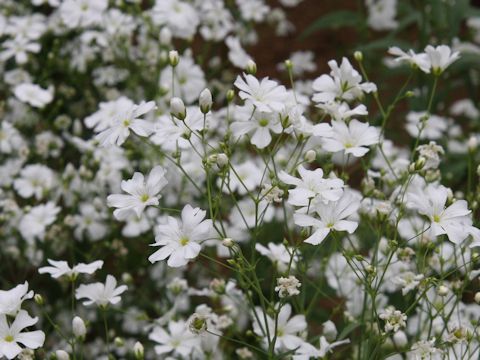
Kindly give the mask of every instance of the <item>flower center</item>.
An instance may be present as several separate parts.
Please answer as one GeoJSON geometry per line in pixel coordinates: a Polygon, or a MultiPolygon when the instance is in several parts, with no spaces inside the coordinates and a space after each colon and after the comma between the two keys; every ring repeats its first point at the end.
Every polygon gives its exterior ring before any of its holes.
{"type": "Polygon", "coordinates": [[[143,194],[142,196],[141,194],[140,200],[143,202],[147,202],[149,199],[149,195],[147,194],[143,194]]]}
{"type": "Polygon", "coordinates": [[[269,120],[265,118],[261,118],[259,121],[259,125],[262,127],[266,127],[268,125],[269,121],[269,120]]]}
{"type": "Polygon", "coordinates": [[[186,246],[189,242],[189,241],[188,237],[185,236],[179,239],[181,240],[179,241],[182,246],[186,246]]]}
{"type": "Polygon", "coordinates": [[[123,124],[125,127],[129,127],[131,124],[130,120],[129,119],[125,119],[123,122],[123,124]]]}
{"type": "Polygon", "coordinates": [[[433,221],[437,223],[440,222],[441,219],[439,215],[434,215],[433,217],[433,221]]]}
{"type": "Polygon", "coordinates": [[[14,340],[13,336],[12,335],[8,335],[3,339],[7,342],[13,342],[14,340]]]}

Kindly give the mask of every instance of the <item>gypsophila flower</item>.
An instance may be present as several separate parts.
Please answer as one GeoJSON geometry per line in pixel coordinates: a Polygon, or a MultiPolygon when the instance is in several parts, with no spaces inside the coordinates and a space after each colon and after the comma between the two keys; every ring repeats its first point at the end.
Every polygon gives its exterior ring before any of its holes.
{"type": "Polygon", "coordinates": [[[147,206],[154,206],[158,205],[160,196],[159,193],[165,186],[168,182],[165,178],[166,170],[160,166],[155,166],[150,172],[146,180],[143,174],[136,172],[130,180],[122,181],[121,188],[130,195],[119,194],[109,195],[107,199],[108,206],[117,208],[114,212],[114,216],[120,220],[126,220],[133,212],[138,217],[140,217],[147,206]]]}
{"type": "Polygon", "coordinates": [[[0,355],[4,356],[8,359],[13,359],[23,351],[19,344],[23,345],[29,349],[36,349],[42,346],[45,340],[45,333],[39,330],[31,331],[21,331],[39,322],[37,317],[33,318],[24,310],[20,310],[11,324],[9,323],[5,314],[0,314],[0,355]]]}
{"type": "MultiPolygon", "coordinates": [[[[257,111],[265,113],[278,112],[282,111],[285,105],[284,102],[287,98],[288,95],[284,86],[279,85],[276,81],[264,78],[260,81],[253,75],[244,74],[243,77],[238,76],[234,84],[239,90],[239,97],[247,103],[254,106],[257,111]]],[[[259,120],[259,126],[261,123],[259,120]]]]}
{"type": "Polygon", "coordinates": [[[24,300],[31,299],[34,295],[34,291],[28,291],[28,282],[23,283],[25,284],[20,284],[9,290],[0,290],[0,315],[4,315],[15,316],[20,310],[20,308],[24,300]]]}
{"type": "Polygon", "coordinates": [[[115,304],[119,303],[121,299],[120,295],[128,289],[127,285],[122,285],[117,288],[117,280],[111,275],[107,275],[105,284],[99,282],[92,284],[85,285],[83,284],[78,287],[75,293],[76,299],[87,299],[82,303],[87,306],[94,304],[98,305],[100,307],[105,307],[109,304],[115,305],[115,304]]]}
{"type": "Polygon", "coordinates": [[[202,246],[202,242],[208,239],[212,230],[212,220],[209,219],[205,220],[206,212],[198,208],[194,208],[190,205],[186,205],[181,212],[181,221],[169,216],[167,224],[159,226],[156,241],[152,246],[160,246],[162,247],[149,257],[149,261],[153,263],[164,260],[168,258],[167,264],[172,267],[178,267],[186,265],[189,261],[197,257],[201,250],[202,246]]]}
{"type": "Polygon", "coordinates": [[[99,260],[88,264],[80,263],[76,265],[71,268],[66,261],[56,261],[49,259],[47,260],[51,266],[42,267],[37,270],[41,274],[47,273],[51,275],[55,279],[65,275],[73,279],[75,279],[78,275],[82,273],[87,274],[92,274],[103,266],[103,261],[99,260]]]}
{"type": "Polygon", "coordinates": [[[277,278],[277,286],[275,287],[275,291],[278,292],[280,298],[284,298],[288,296],[294,296],[300,294],[299,288],[301,287],[301,283],[299,281],[295,276],[291,275],[287,278],[283,277],[277,278]]]}
{"type": "Polygon", "coordinates": [[[385,309],[384,311],[379,314],[379,318],[385,321],[385,328],[384,326],[386,332],[397,332],[400,328],[404,328],[406,326],[407,316],[400,311],[395,309],[394,307],[390,306],[385,309]]]}

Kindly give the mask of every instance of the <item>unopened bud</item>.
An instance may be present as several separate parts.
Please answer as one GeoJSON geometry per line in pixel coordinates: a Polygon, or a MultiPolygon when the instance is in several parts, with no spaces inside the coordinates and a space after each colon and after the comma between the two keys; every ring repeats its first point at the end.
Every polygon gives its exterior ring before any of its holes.
{"type": "Polygon", "coordinates": [[[478,145],[478,141],[476,137],[474,136],[472,136],[468,139],[467,144],[468,150],[473,152],[477,147],[478,145]]]}
{"type": "Polygon", "coordinates": [[[137,341],[134,345],[133,349],[134,355],[136,360],[143,360],[144,358],[144,347],[141,343],[137,341]]]}
{"type": "Polygon", "coordinates": [[[397,331],[393,336],[393,341],[396,346],[400,348],[401,348],[405,347],[408,343],[408,340],[406,335],[405,332],[401,331],[397,331]]]}
{"type": "Polygon", "coordinates": [[[293,68],[293,64],[291,60],[287,59],[289,60],[285,60],[285,67],[288,69],[286,70],[291,70],[293,68]]]}
{"type": "Polygon", "coordinates": [[[219,167],[223,167],[227,165],[229,160],[227,155],[223,153],[221,153],[217,155],[217,157],[216,162],[219,167]]]}
{"type": "Polygon", "coordinates": [[[44,300],[42,296],[39,294],[35,294],[34,299],[35,303],[38,305],[42,306],[44,304],[44,300]]]}
{"type": "Polygon", "coordinates": [[[226,94],[226,98],[228,103],[232,102],[235,96],[235,94],[234,90],[230,89],[231,90],[228,90],[226,94]]]}
{"type": "Polygon", "coordinates": [[[313,150],[308,150],[305,154],[305,160],[309,163],[315,161],[317,155],[315,151],[313,150]]]}
{"type": "Polygon", "coordinates": [[[200,111],[204,114],[208,113],[211,109],[212,105],[212,95],[209,89],[205,88],[200,94],[199,101],[200,111]]]}
{"type": "Polygon", "coordinates": [[[438,287],[437,292],[439,296],[443,296],[442,297],[447,295],[449,291],[448,287],[447,287],[443,285],[442,285],[438,287]]]}
{"type": "Polygon", "coordinates": [[[360,51],[355,51],[354,53],[354,57],[356,61],[361,62],[363,61],[363,53],[360,51]]]}
{"type": "Polygon", "coordinates": [[[68,360],[70,359],[69,355],[66,351],[62,350],[58,350],[55,352],[55,356],[57,360],[68,360]]]}
{"type": "Polygon", "coordinates": [[[410,98],[411,98],[415,96],[415,93],[412,91],[408,91],[405,93],[405,97],[410,98]]]}
{"type": "Polygon", "coordinates": [[[257,67],[256,63],[252,60],[250,60],[252,59],[248,60],[245,70],[248,74],[255,75],[257,71],[257,67]]]}
{"type": "Polygon", "coordinates": [[[326,341],[332,342],[337,338],[338,332],[334,323],[330,320],[329,320],[324,323],[323,324],[323,336],[328,340],[326,341]]]}
{"type": "Polygon", "coordinates": [[[72,321],[72,330],[75,337],[83,339],[85,337],[87,330],[84,322],[83,319],[77,316],[75,316],[72,321]]]}
{"type": "Polygon", "coordinates": [[[125,343],[123,339],[124,338],[119,337],[115,337],[114,342],[117,347],[123,347],[125,343]]]}
{"type": "Polygon", "coordinates": [[[169,62],[170,66],[175,67],[178,65],[179,61],[179,55],[177,51],[175,50],[170,50],[168,58],[169,58],[169,62]]]}
{"type": "Polygon", "coordinates": [[[184,120],[186,117],[186,110],[185,106],[183,102],[180,98],[176,97],[173,97],[170,101],[170,109],[171,115],[179,119],[180,120],[184,120]]]}
{"type": "Polygon", "coordinates": [[[476,292],[474,298],[475,302],[478,304],[480,304],[480,292],[476,292]]]}
{"type": "Polygon", "coordinates": [[[222,242],[222,245],[228,248],[232,248],[234,245],[234,241],[230,238],[224,238],[222,242]]]}

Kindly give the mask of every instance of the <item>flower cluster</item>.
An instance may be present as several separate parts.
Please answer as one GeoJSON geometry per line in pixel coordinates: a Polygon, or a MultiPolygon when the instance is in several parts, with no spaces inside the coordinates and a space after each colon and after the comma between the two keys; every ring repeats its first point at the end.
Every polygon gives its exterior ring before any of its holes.
{"type": "Polygon", "coordinates": [[[15,359],[287,359],[478,359],[480,355],[479,308],[480,109],[478,105],[480,36],[478,10],[449,2],[365,0],[361,12],[345,10],[326,15],[301,34],[296,33],[293,15],[309,8],[313,0],[121,0],[3,0],[0,4],[0,196],[0,271],[0,358],[15,359]],[[327,29],[334,22],[334,27],[355,26],[363,40],[349,49],[341,44],[328,58],[309,50],[290,51],[290,39],[313,37],[315,29],[327,29]],[[269,67],[263,63],[264,35],[288,48],[290,55],[269,67]],[[448,29],[437,24],[449,20],[448,29]]]}

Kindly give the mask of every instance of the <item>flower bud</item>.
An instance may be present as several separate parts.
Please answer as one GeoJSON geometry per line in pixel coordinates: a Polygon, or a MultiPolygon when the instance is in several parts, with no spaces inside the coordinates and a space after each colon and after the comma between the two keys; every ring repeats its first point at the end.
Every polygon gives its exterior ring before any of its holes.
{"type": "Polygon", "coordinates": [[[361,62],[363,61],[363,53],[360,51],[355,51],[354,53],[354,57],[356,61],[361,62]]]}
{"type": "Polygon", "coordinates": [[[230,248],[234,246],[234,241],[230,238],[224,238],[222,242],[222,245],[228,248],[230,248]]]}
{"type": "Polygon", "coordinates": [[[141,343],[137,341],[134,345],[133,349],[134,355],[136,360],[143,360],[144,358],[144,347],[141,343]]]}
{"type": "Polygon", "coordinates": [[[255,62],[253,60],[249,59],[246,66],[245,70],[247,73],[248,74],[255,75],[257,71],[257,66],[255,62]]]}
{"type": "Polygon", "coordinates": [[[396,346],[400,348],[401,348],[405,347],[408,343],[408,340],[406,335],[405,332],[401,331],[397,331],[393,336],[393,341],[396,346]]]}
{"type": "Polygon", "coordinates": [[[442,285],[437,288],[437,292],[439,296],[445,296],[447,295],[449,291],[448,287],[447,287],[443,285],[442,285]]]}
{"type": "Polygon", "coordinates": [[[69,355],[66,351],[62,350],[58,350],[55,352],[55,356],[57,360],[68,360],[70,359],[69,355]]]}
{"type": "Polygon", "coordinates": [[[115,346],[119,347],[123,347],[125,344],[124,340],[122,339],[124,338],[119,337],[115,337],[114,341],[115,345],[115,346]]]}
{"type": "Polygon", "coordinates": [[[324,323],[323,324],[323,337],[324,335],[327,340],[327,341],[332,342],[335,340],[338,334],[338,332],[334,323],[330,320],[329,320],[324,323]]]}
{"type": "Polygon", "coordinates": [[[291,60],[289,59],[287,60],[285,60],[285,63],[284,61],[286,69],[290,71],[293,67],[293,64],[291,60]]]}
{"type": "Polygon", "coordinates": [[[223,167],[227,165],[229,160],[227,155],[223,153],[221,153],[217,155],[217,157],[216,162],[219,167],[223,167]]]}
{"type": "Polygon", "coordinates": [[[173,97],[170,101],[170,109],[171,115],[172,115],[180,120],[184,120],[186,117],[186,110],[185,106],[183,102],[180,98],[176,97],[173,97]]]}
{"type": "Polygon", "coordinates": [[[476,292],[474,298],[475,302],[478,304],[480,304],[480,292],[476,292]]]}
{"type": "Polygon", "coordinates": [[[44,300],[42,296],[39,294],[35,294],[34,299],[35,303],[38,305],[42,306],[44,304],[44,300]]]}
{"type": "Polygon", "coordinates": [[[309,150],[305,153],[305,157],[304,157],[307,162],[310,163],[314,161],[315,161],[317,155],[315,151],[313,150],[309,150]]]}
{"type": "Polygon", "coordinates": [[[72,327],[73,333],[75,336],[75,337],[83,339],[85,337],[87,330],[84,322],[81,317],[75,316],[72,321],[72,327]]]}
{"type": "Polygon", "coordinates": [[[228,103],[232,102],[235,96],[235,94],[234,90],[230,89],[231,90],[228,90],[226,94],[226,98],[228,103]]]}
{"type": "Polygon", "coordinates": [[[168,58],[169,58],[169,62],[170,66],[175,67],[178,65],[179,61],[179,55],[177,51],[175,50],[170,50],[168,58]]]}
{"type": "Polygon", "coordinates": [[[474,136],[472,136],[468,139],[467,144],[468,150],[474,152],[478,145],[478,141],[476,137],[474,136]]]}
{"type": "Polygon", "coordinates": [[[200,93],[199,102],[200,109],[203,114],[204,114],[208,113],[211,109],[212,105],[212,95],[209,89],[207,88],[200,93]]]}

